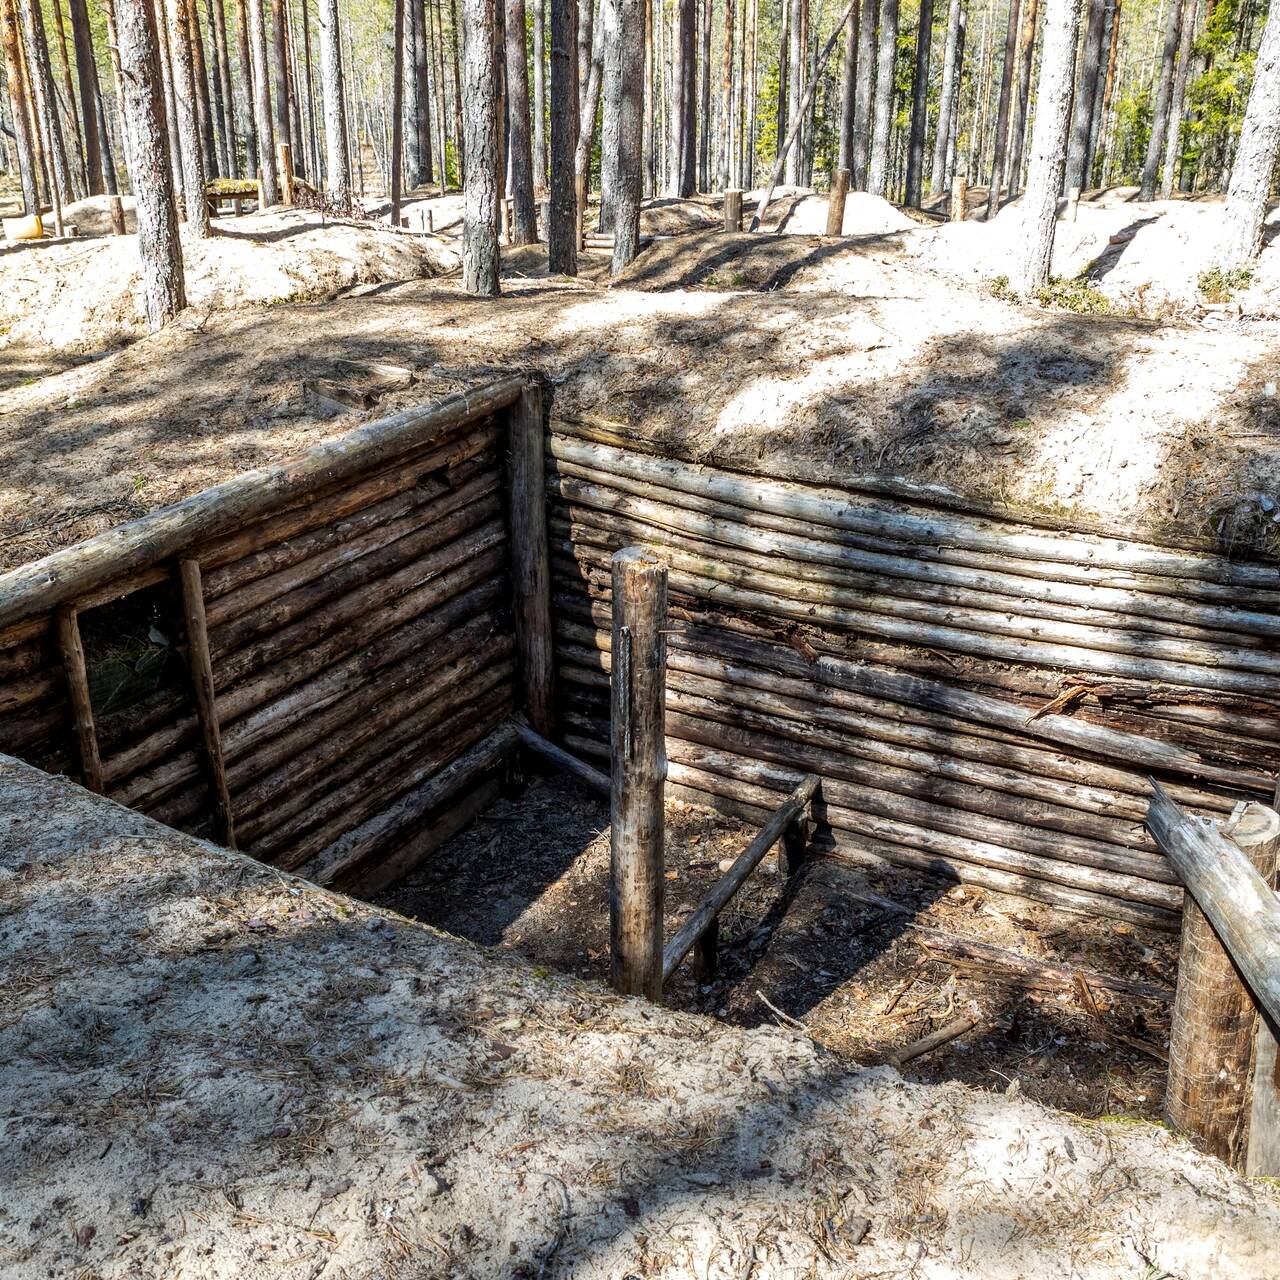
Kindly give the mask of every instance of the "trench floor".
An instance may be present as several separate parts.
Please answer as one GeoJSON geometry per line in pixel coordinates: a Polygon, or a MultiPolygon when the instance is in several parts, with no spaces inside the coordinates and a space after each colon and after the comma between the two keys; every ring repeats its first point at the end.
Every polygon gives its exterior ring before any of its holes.
{"type": "MultiPolygon", "coordinates": [[[[786,877],[771,854],[721,917],[720,969],[715,983],[699,986],[686,963],[667,986],[666,1003],[747,1026],[795,1020],[818,1042],[859,1064],[882,1063],[890,1052],[966,1015],[977,1019],[974,1030],[902,1068],[905,1076],[928,1081],[957,1080],[982,1088],[1016,1092],[1087,1117],[1160,1117],[1170,1003],[1101,991],[1065,992],[1023,990],[933,957],[919,942],[918,928],[939,930],[1042,958],[1167,988],[1176,967],[1176,938],[1119,922],[1084,918],[1017,898],[949,885],[904,870],[887,875],[815,857],[786,877]],[[905,914],[875,900],[877,894],[908,910],[905,914]]],[[[378,904],[486,946],[518,954],[536,965],[603,982],[608,981],[608,804],[566,778],[535,778],[518,796],[501,799],[425,866],[374,898],[378,904]]],[[[667,930],[676,929],[755,832],[704,808],[671,801],[667,811],[667,930]]]]}

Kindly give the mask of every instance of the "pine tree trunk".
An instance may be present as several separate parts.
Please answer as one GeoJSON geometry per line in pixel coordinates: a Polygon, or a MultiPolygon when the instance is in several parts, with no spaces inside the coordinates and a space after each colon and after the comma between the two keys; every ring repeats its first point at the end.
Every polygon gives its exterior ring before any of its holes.
{"type": "MultiPolygon", "coordinates": [[[[72,83],[70,53],[61,6],[61,2],[52,4],[61,65],[63,89],[66,102],[66,118],[70,125],[72,135],[70,143],[75,174],[79,179],[79,189],[88,194],[88,175],[86,171],[81,120],[72,83]]],[[[83,108],[85,113],[91,113],[91,96],[83,108]]]]}
{"type": "Polygon", "coordinates": [[[1092,108],[1101,72],[1102,41],[1105,23],[1106,0],[1087,0],[1087,19],[1076,85],[1068,157],[1064,180],[1064,193],[1073,189],[1082,190],[1086,185],[1089,135],[1092,119],[1092,108]]]}
{"type": "Polygon", "coordinates": [[[732,100],[735,23],[734,24],[735,0],[725,0],[724,11],[724,25],[721,70],[721,130],[719,162],[719,183],[721,190],[729,189],[731,177],[733,104],[732,100]]]}
{"type": "MultiPolygon", "coordinates": [[[[750,52],[749,62],[747,119],[745,135],[747,156],[744,188],[753,188],[755,184],[756,154],[758,135],[758,111],[759,95],[758,72],[759,42],[759,0],[748,0],[749,8],[750,52]]],[[[704,132],[710,127],[704,124],[704,132]]]]}
{"type": "Polygon", "coordinates": [[[858,32],[858,9],[856,5],[851,13],[844,43],[842,63],[842,91],[837,168],[848,170],[852,168],[858,85],[857,74],[858,32]]]}
{"type": "Polygon", "coordinates": [[[1162,199],[1171,199],[1173,186],[1181,155],[1180,143],[1184,97],[1191,55],[1197,5],[1195,0],[1183,0],[1183,15],[1178,60],[1173,82],[1166,134],[1163,180],[1161,186],[1162,199]]]}
{"type": "Polygon", "coordinates": [[[119,195],[119,190],[112,141],[107,119],[104,99],[99,78],[95,76],[94,89],[94,110],[101,144],[102,176],[105,193],[109,195],[119,195]]]}
{"type": "Polygon", "coordinates": [[[890,155],[890,144],[894,99],[894,70],[899,10],[899,0],[881,0],[880,27],[877,64],[873,134],[866,190],[883,198],[886,194],[890,155]]]}
{"type": "Polygon", "coordinates": [[[465,156],[463,259],[463,288],[469,293],[482,296],[499,295],[498,197],[498,95],[499,73],[496,45],[495,0],[464,0],[464,91],[466,107],[463,139],[465,156]]]}
{"type": "Polygon", "coordinates": [[[603,0],[600,18],[603,28],[605,59],[604,112],[602,140],[603,163],[607,170],[604,183],[610,205],[614,239],[612,273],[616,275],[634,259],[638,250],[642,181],[644,114],[644,5],[642,0],[603,0]]]}
{"type": "Polygon", "coordinates": [[[597,117],[599,113],[603,79],[603,24],[592,23],[593,46],[589,52],[590,61],[585,78],[585,92],[580,103],[579,131],[574,154],[575,182],[582,181],[584,193],[589,186],[591,157],[597,117]]]}
{"type": "Polygon", "coordinates": [[[207,175],[216,175],[219,171],[214,123],[202,34],[199,22],[197,0],[189,0],[188,11],[189,47],[192,55],[193,81],[200,143],[203,151],[203,172],[207,175]]]}
{"type": "Polygon", "coordinates": [[[25,18],[27,45],[27,65],[32,87],[39,128],[45,138],[45,150],[52,168],[51,179],[56,185],[56,194],[64,202],[69,202],[74,194],[57,103],[41,7],[38,0],[29,0],[25,18]]]}
{"type": "Polygon", "coordinates": [[[533,0],[533,109],[532,152],[535,198],[540,198],[545,191],[547,182],[545,29],[546,0],[533,0]]]}
{"type": "Polygon", "coordinates": [[[548,240],[549,269],[554,274],[577,275],[575,154],[579,130],[578,112],[577,25],[576,0],[550,0],[551,48],[550,81],[550,166],[548,240]]]}
{"type": "Polygon", "coordinates": [[[787,129],[786,123],[789,117],[790,85],[789,67],[790,25],[791,0],[778,0],[780,12],[780,27],[778,47],[778,89],[775,122],[775,155],[780,148],[787,129]]]}
{"type": "Polygon", "coordinates": [[[182,191],[181,148],[177,125],[177,112],[174,92],[168,18],[163,0],[153,0],[152,11],[154,27],[157,33],[161,72],[169,159],[172,185],[176,194],[182,191]]]}
{"type": "Polygon", "coordinates": [[[289,143],[291,139],[290,101],[286,54],[286,32],[284,16],[284,0],[270,0],[271,10],[271,35],[268,46],[271,59],[270,76],[274,85],[274,130],[276,139],[282,143],[289,143]]]}
{"type": "Polygon", "coordinates": [[[990,220],[999,210],[1002,190],[1004,183],[1013,71],[1019,30],[1018,19],[1018,0],[1009,0],[1009,5],[1006,38],[997,111],[991,175],[985,219],[990,220]]]}
{"type": "Polygon", "coordinates": [[[219,87],[219,97],[224,123],[224,159],[228,176],[234,178],[239,176],[238,140],[230,58],[226,27],[224,0],[211,0],[210,20],[217,49],[217,71],[219,87]]]}
{"type": "Polygon", "coordinates": [[[1145,202],[1154,199],[1159,167],[1163,155],[1175,63],[1181,33],[1183,0],[1169,0],[1149,139],[1141,177],[1139,198],[1145,202]]]}
{"type": "Polygon", "coordinates": [[[928,86],[932,28],[933,0],[920,0],[912,100],[912,110],[908,148],[905,188],[905,203],[912,207],[920,207],[922,192],[925,139],[927,123],[928,86]]]}
{"type": "Polygon", "coordinates": [[[857,60],[857,75],[858,87],[852,153],[852,186],[858,190],[867,190],[873,114],[877,25],[879,14],[879,0],[861,0],[857,60]]]}
{"type": "Polygon", "coordinates": [[[445,101],[444,42],[438,0],[428,0],[427,7],[428,28],[432,37],[431,60],[431,72],[435,112],[437,168],[440,195],[445,195],[448,179],[447,120],[445,101]]]}
{"type": "Polygon", "coordinates": [[[698,113],[701,126],[698,135],[698,189],[706,191],[711,189],[711,161],[712,45],[711,38],[712,30],[713,0],[702,0],[700,7],[698,86],[698,113]]]}
{"type": "Polygon", "coordinates": [[[327,188],[337,202],[345,206],[351,201],[351,174],[343,107],[344,97],[344,79],[337,0],[319,0],[319,36],[324,107],[327,188]]]}
{"type": "Polygon", "coordinates": [[[465,180],[465,170],[466,160],[463,133],[463,126],[459,36],[461,31],[457,13],[457,0],[450,0],[450,10],[451,22],[450,43],[453,89],[453,108],[455,145],[458,162],[460,182],[465,180]]]}
{"type": "Polygon", "coordinates": [[[525,0],[507,0],[505,35],[509,115],[510,191],[512,199],[512,242],[518,246],[537,242],[537,228],[530,123],[525,0]]]}
{"type": "Polygon", "coordinates": [[[416,187],[425,181],[420,122],[420,84],[417,72],[418,61],[422,51],[421,8],[419,0],[405,0],[403,73],[404,135],[405,170],[409,189],[416,187]]]}
{"type": "Polygon", "coordinates": [[[961,0],[949,0],[946,38],[944,48],[938,112],[929,188],[931,196],[941,196],[945,191],[948,149],[953,116],[957,111],[960,82],[958,53],[964,17],[961,0]]]}
{"type": "Polygon", "coordinates": [[[1229,185],[1217,258],[1225,269],[1237,268],[1253,260],[1261,250],[1265,213],[1280,146],[1280,6],[1273,5],[1268,14],[1258,50],[1253,81],[1229,185]]]}
{"type": "Polygon", "coordinates": [[[696,0],[676,0],[675,16],[676,34],[674,43],[675,73],[672,116],[673,194],[679,197],[691,197],[696,185],[696,27],[697,21],[696,0]]]}
{"type": "Polygon", "coordinates": [[[1021,202],[1019,234],[1014,243],[1014,265],[1010,275],[1015,288],[1027,294],[1043,286],[1049,278],[1058,202],[1065,164],[1071,112],[1072,84],[1080,22],[1080,0],[1046,0],[1043,43],[1027,186],[1021,202]]]}
{"type": "Polygon", "coordinates": [[[183,190],[188,229],[195,238],[206,238],[212,233],[205,191],[204,154],[201,144],[196,106],[195,72],[191,38],[190,0],[167,0],[167,11],[170,33],[178,128],[180,140],[183,190]]]}
{"type": "Polygon", "coordinates": [[[264,205],[271,206],[279,204],[281,199],[275,164],[275,140],[271,109],[271,89],[267,65],[267,42],[263,9],[264,0],[247,0],[254,103],[255,126],[258,148],[258,165],[261,176],[264,205]]]}
{"type": "MultiPolygon", "coordinates": [[[[804,17],[808,0],[790,0],[790,11],[788,37],[789,87],[790,111],[786,122],[779,120],[779,134],[785,134],[794,122],[805,87],[808,52],[804,17]]],[[[788,153],[785,171],[785,183],[790,186],[799,186],[802,179],[803,124],[795,144],[788,153]]]]}
{"type": "Polygon", "coordinates": [[[124,92],[122,111],[129,171],[134,184],[144,310],[151,330],[159,329],[185,307],[185,283],[173,189],[164,144],[165,130],[158,44],[153,12],[148,0],[115,0],[116,29],[124,92]]]}
{"type": "Polygon", "coordinates": [[[39,188],[37,178],[37,161],[31,127],[31,113],[22,72],[21,36],[15,0],[0,0],[0,36],[3,42],[7,86],[14,130],[19,182],[25,214],[35,214],[39,208],[39,188]]]}
{"type": "Polygon", "coordinates": [[[237,35],[245,108],[244,117],[245,121],[246,165],[248,176],[253,177],[260,169],[260,151],[258,145],[256,121],[256,91],[254,81],[253,61],[250,48],[249,24],[245,0],[237,0],[237,35]]]}
{"type": "Polygon", "coordinates": [[[1009,198],[1014,198],[1021,186],[1030,99],[1030,89],[1033,66],[1035,37],[1039,0],[1023,0],[1020,24],[1018,75],[1019,77],[1013,125],[1011,131],[1011,157],[1007,167],[1009,198]]]}
{"type": "MultiPolygon", "coordinates": [[[[404,164],[404,76],[405,13],[406,0],[393,0],[393,46],[391,129],[387,160],[387,185],[389,189],[390,207],[389,221],[393,227],[399,226],[404,164]]],[[[465,261],[464,257],[464,285],[465,281],[465,261]]]]}
{"type": "Polygon", "coordinates": [[[1119,33],[1119,0],[1107,0],[1102,47],[1104,73],[1098,77],[1092,111],[1089,144],[1086,157],[1086,184],[1093,187],[1100,184],[1098,160],[1106,114],[1108,110],[1110,89],[1113,82],[1119,33]]]}
{"type": "Polygon", "coordinates": [[[594,39],[594,17],[596,0],[578,0],[577,31],[578,113],[579,125],[586,113],[590,71],[595,44],[594,39]]]}

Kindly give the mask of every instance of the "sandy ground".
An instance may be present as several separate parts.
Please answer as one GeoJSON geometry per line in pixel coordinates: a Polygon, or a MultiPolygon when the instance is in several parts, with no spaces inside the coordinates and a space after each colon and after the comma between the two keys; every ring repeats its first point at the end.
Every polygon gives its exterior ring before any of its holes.
{"type": "Polygon", "coordinates": [[[1280,1204],[1274,1188],[1246,1183],[1151,1125],[1088,1124],[1014,1096],[905,1082],[889,1068],[853,1070],[793,1029],[741,1029],[612,997],[592,984],[553,977],[183,837],[15,762],[0,759],[0,1099],[0,1273],[7,1277],[449,1277],[900,1277],[1069,1280],[1166,1275],[1275,1280],[1280,1204]]]}

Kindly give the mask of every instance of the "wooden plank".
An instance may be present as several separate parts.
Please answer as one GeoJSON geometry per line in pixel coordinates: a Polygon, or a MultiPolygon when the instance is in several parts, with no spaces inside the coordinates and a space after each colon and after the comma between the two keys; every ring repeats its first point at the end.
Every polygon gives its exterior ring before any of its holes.
{"type": "Polygon", "coordinates": [[[210,789],[214,802],[216,821],[225,847],[237,849],[234,821],[228,787],[210,653],[201,570],[198,560],[184,558],[179,561],[179,574],[188,643],[188,659],[194,690],[197,715],[203,749],[210,775],[210,789]]]}
{"type": "Polygon", "coordinates": [[[56,610],[55,623],[58,646],[65,677],[75,739],[77,744],[82,784],[89,790],[100,794],[104,794],[103,773],[89,688],[85,656],[79,628],[77,611],[73,606],[65,605],[56,610]]]}

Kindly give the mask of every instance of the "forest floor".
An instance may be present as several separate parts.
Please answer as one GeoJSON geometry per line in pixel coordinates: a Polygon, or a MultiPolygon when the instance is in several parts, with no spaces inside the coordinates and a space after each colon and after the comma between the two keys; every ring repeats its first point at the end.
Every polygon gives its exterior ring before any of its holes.
{"type": "MultiPolygon", "coordinates": [[[[1164,540],[1200,540],[1268,554],[1280,539],[1280,409],[1275,396],[1280,323],[1245,307],[1280,269],[1280,247],[1268,246],[1253,283],[1232,304],[1208,303],[1161,317],[1019,304],[957,251],[947,271],[936,261],[950,239],[967,238],[1008,255],[1009,212],[989,225],[921,222],[867,195],[851,199],[846,221],[858,234],[830,240],[804,231],[825,221],[825,200],[806,192],[780,192],[762,236],[719,232],[716,200],[654,201],[645,211],[647,248],[619,282],[607,281],[608,250],[589,250],[577,281],[547,276],[544,251],[535,246],[508,252],[501,300],[466,297],[454,275],[456,195],[439,199],[441,235],[430,237],[292,211],[220,221],[216,238],[188,250],[192,308],[160,334],[137,340],[135,241],[104,236],[0,250],[0,570],[394,410],[516,368],[546,376],[555,387],[555,413],[619,421],[674,454],[820,480],[887,474],[947,487],[972,503],[1164,540]],[[330,417],[306,397],[302,380],[336,373],[341,358],[384,360],[413,369],[417,382],[368,411],[330,417]]],[[[1080,220],[1145,222],[1143,210],[1107,199],[1081,206],[1080,220]]],[[[1153,229],[1146,226],[1123,245],[1113,275],[1153,229]]],[[[1215,206],[1183,201],[1188,217],[1204,221],[1215,206]]],[[[1091,310],[1091,294],[1061,298],[1091,310]]]]}
{"type": "Polygon", "coordinates": [[[0,1275],[116,1278],[181,1275],[188,1280],[382,1277],[386,1280],[567,1280],[898,1277],[908,1280],[1102,1280],[1146,1276],[1275,1280],[1280,1193],[1263,1182],[1247,1182],[1150,1123],[1088,1120],[1048,1110],[1018,1094],[908,1081],[888,1067],[857,1069],[795,1028],[743,1027],[613,996],[595,983],[552,974],[175,833],[72,785],[0,756],[0,1208],[0,1275]]]}

